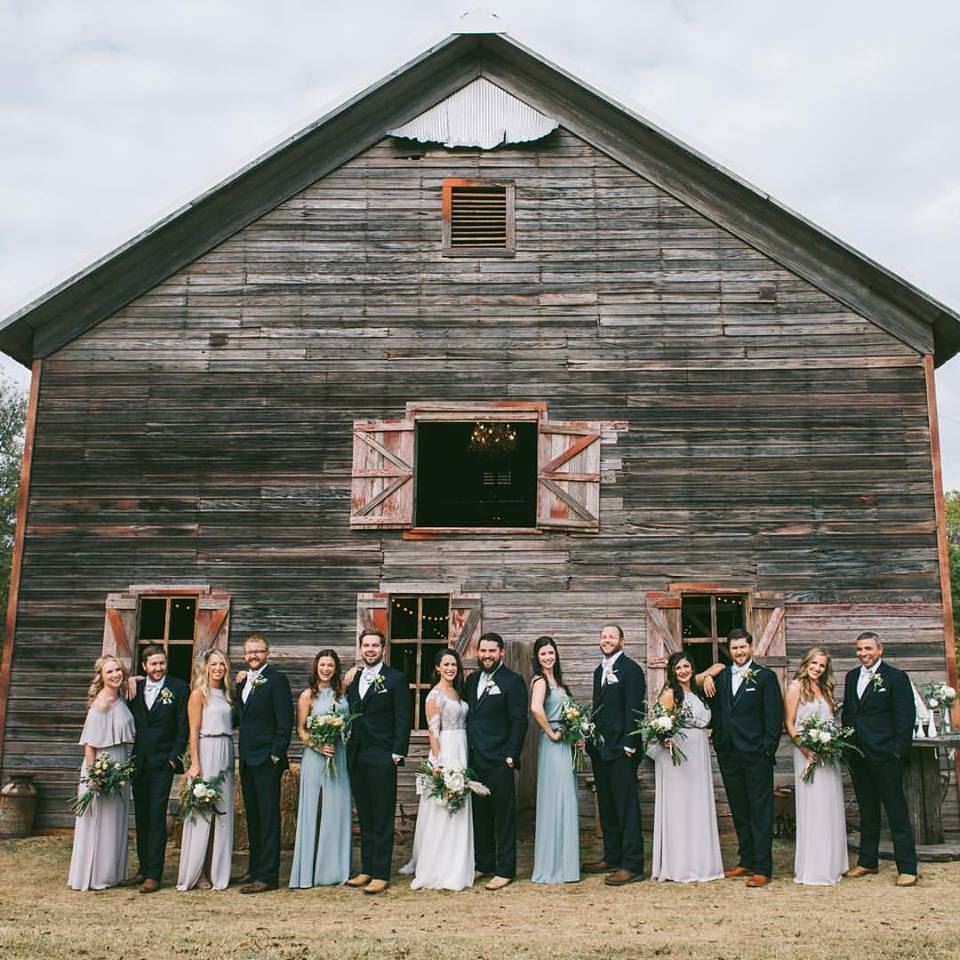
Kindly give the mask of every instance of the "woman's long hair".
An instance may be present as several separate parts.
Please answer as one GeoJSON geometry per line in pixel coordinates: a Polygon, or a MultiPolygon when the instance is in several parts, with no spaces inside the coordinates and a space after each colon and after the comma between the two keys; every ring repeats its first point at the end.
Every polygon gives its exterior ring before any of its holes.
{"type": "Polygon", "coordinates": [[[121,698],[126,699],[127,691],[128,670],[125,664],[117,657],[113,655],[105,655],[98,658],[95,662],[93,679],[88,689],[87,702],[87,708],[91,706],[99,693],[104,689],[103,668],[108,661],[115,661],[121,668],[123,679],[119,692],[121,698]]]}
{"type": "Polygon", "coordinates": [[[320,689],[317,670],[320,659],[327,657],[334,660],[335,668],[329,684],[337,701],[343,698],[343,684],[341,663],[337,652],[330,648],[325,648],[318,651],[313,661],[310,675],[309,686],[313,696],[317,695],[320,689]]]}
{"type": "Polygon", "coordinates": [[[532,665],[533,679],[541,677],[548,682],[543,668],[539,661],[539,651],[548,645],[554,650],[556,659],[553,669],[554,679],[557,685],[568,697],[571,693],[563,680],[560,656],[558,648],[552,637],[548,636],[540,636],[534,642],[532,654],[532,665]]]}
{"type": "Polygon", "coordinates": [[[676,675],[676,667],[681,662],[686,661],[690,664],[692,672],[690,683],[691,691],[699,695],[696,679],[696,668],[692,656],[683,650],[672,653],[668,660],[666,668],[666,679],[665,688],[669,688],[673,693],[675,706],[679,707],[684,702],[684,690],[676,675]]]}
{"type": "Polygon", "coordinates": [[[210,687],[208,677],[208,668],[212,659],[217,656],[223,661],[225,668],[223,687],[224,697],[228,704],[233,704],[232,680],[230,674],[230,664],[225,655],[219,650],[215,648],[210,648],[202,656],[194,677],[194,689],[200,690],[205,703],[209,701],[209,693],[210,687]]]}
{"type": "Polygon", "coordinates": [[[464,688],[464,673],[460,656],[454,648],[443,648],[438,650],[434,658],[434,667],[433,676],[434,684],[438,683],[440,679],[439,667],[444,657],[451,656],[454,658],[457,665],[457,672],[453,682],[453,686],[459,697],[463,698],[464,688]]]}
{"type": "Polygon", "coordinates": [[[806,652],[794,676],[800,683],[802,702],[811,702],[816,699],[818,689],[831,710],[835,709],[834,695],[835,681],[833,675],[831,658],[825,649],[819,646],[814,646],[806,652]],[[826,668],[816,682],[807,675],[807,667],[815,656],[824,656],[826,660],[826,668]]]}

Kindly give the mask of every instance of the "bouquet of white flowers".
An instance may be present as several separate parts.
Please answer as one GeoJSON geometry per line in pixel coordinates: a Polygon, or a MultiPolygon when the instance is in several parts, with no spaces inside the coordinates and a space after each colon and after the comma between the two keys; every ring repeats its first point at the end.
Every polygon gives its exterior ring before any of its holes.
{"type": "Polygon", "coordinates": [[[590,741],[601,745],[604,739],[597,729],[594,719],[594,711],[569,696],[563,700],[557,725],[562,741],[573,746],[573,763],[575,772],[580,772],[584,766],[584,752],[580,745],[590,741]]]}
{"type": "Polygon", "coordinates": [[[645,744],[656,743],[669,749],[673,766],[679,766],[687,759],[686,755],[676,743],[677,738],[685,738],[684,728],[690,726],[691,714],[684,704],[669,710],[658,702],[644,719],[640,721],[633,734],[641,736],[645,744]]]}
{"type": "Polygon", "coordinates": [[[923,695],[927,703],[930,708],[940,708],[947,711],[953,705],[957,698],[957,694],[954,688],[943,682],[930,682],[923,689],[923,695]]]}
{"type": "Polygon", "coordinates": [[[808,750],[815,754],[815,759],[810,761],[801,776],[803,782],[812,782],[817,764],[836,764],[842,761],[847,751],[854,751],[862,756],[862,751],[848,741],[854,732],[852,728],[840,726],[835,720],[812,716],[800,722],[798,734],[794,741],[799,748],[808,750]]]}
{"type": "Polygon", "coordinates": [[[482,796],[490,795],[489,788],[477,780],[475,772],[469,768],[459,769],[434,765],[428,762],[423,762],[418,769],[416,777],[416,790],[418,795],[424,794],[434,799],[452,815],[462,809],[466,802],[468,794],[473,793],[482,796]]]}
{"type": "MultiPolygon", "coordinates": [[[[180,805],[177,818],[180,823],[193,818],[195,814],[214,816],[223,815],[225,811],[220,809],[218,805],[222,800],[222,787],[228,770],[222,770],[217,776],[210,778],[197,778],[193,779],[185,778],[180,792],[180,805]]],[[[189,762],[184,766],[189,768],[189,762]]]]}
{"type": "Polygon", "coordinates": [[[70,810],[78,817],[83,816],[96,796],[107,797],[120,794],[126,787],[135,768],[135,760],[119,761],[114,759],[106,752],[100,755],[82,777],[81,782],[87,785],[86,791],[69,801],[70,810]]]}
{"type": "MultiPolygon", "coordinates": [[[[306,745],[317,752],[322,752],[322,747],[327,744],[334,744],[347,741],[353,720],[360,714],[346,714],[333,710],[324,714],[310,714],[307,718],[305,725],[308,737],[306,745]]],[[[326,771],[332,778],[338,774],[334,756],[326,756],[326,771]]]]}

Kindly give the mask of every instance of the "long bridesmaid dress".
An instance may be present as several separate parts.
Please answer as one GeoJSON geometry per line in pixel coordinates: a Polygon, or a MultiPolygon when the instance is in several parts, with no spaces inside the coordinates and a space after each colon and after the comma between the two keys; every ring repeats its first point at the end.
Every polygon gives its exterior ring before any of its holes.
{"type": "MultiPolygon", "coordinates": [[[[532,882],[550,884],[579,881],[580,877],[578,811],[576,777],[573,768],[573,749],[570,744],[552,741],[541,729],[538,754],[535,843],[532,882]]],[[[557,722],[564,699],[563,691],[555,686],[550,688],[545,699],[544,710],[549,722],[553,725],[557,722]]]]}
{"type": "Polygon", "coordinates": [[[693,725],[685,729],[677,742],[688,759],[678,766],[673,765],[669,750],[657,744],[650,745],[648,753],[655,761],[655,810],[651,877],[660,881],[693,882],[715,880],[723,877],[708,738],[706,730],[711,718],[710,708],[695,694],[689,693],[684,696],[684,706],[690,709],[693,725]]]}
{"type": "MultiPolygon", "coordinates": [[[[832,885],[838,882],[849,867],[842,779],[840,767],[832,764],[817,764],[812,782],[804,783],[801,777],[808,763],[799,749],[793,748],[796,815],[795,883],[811,885],[832,885]]],[[[797,728],[808,717],[816,715],[824,719],[834,719],[830,709],[825,700],[819,699],[798,705],[796,721],[797,728]]]]}
{"type": "Polygon", "coordinates": [[[226,774],[222,787],[221,814],[210,816],[195,815],[185,822],[182,837],[177,889],[183,891],[191,889],[195,886],[203,869],[209,843],[210,829],[214,830],[209,879],[213,888],[219,890],[226,889],[230,879],[234,825],[234,771],[233,732],[234,711],[220,688],[209,688],[207,702],[203,705],[200,735],[200,766],[204,778],[209,780],[225,770],[226,774]]]}
{"type": "MultiPolygon", "coordinates": [[[[297,828],[289,887],[296,888],[344,884],[350,875],[352,834],[351,829],[351,792],[344,743],[338,742],[335,748],[336,776],[328,772],[326,758],[311,748],[305,748],[302,757],[297,828]]],[[[314,698],[311,708],[312,714],[326,714],[333,710],[346,714],[348,710],[346,699],[335,701],[332,688],[323,688],[314,698]]]]}
{"type": "MultiPolygon", "coordinates": [[[[128,854],[128,826],[130,799],[129,784],[120,794],[108,797],[95,797],[83,815],[76,818],[74,838],[68,881],[70,887],[79,891],[107,889],[127,878],[128,854]]],[[[115,760],[123,762],[129,758],[135,736],[135,726],[132,714],[123,699],[118,699],[104,711],[93,707],[89,708],[79,743],[94,747],[96,759],[106,752],[115,760]]],[[[81,781],[78,790],[78,796],[87,789],[81,781]]],[[[86,765],[81,766],[81,779],[86,773],[86,765]]]]}

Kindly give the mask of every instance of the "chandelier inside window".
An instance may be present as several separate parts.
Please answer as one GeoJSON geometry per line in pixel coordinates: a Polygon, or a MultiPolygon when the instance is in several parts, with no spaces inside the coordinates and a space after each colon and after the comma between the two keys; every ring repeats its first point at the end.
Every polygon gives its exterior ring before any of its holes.
{"type": "Polygon", "coordinates": [[[473,427],[469,443],[469,448],[472,452],[486,454],[499,454],[509,452],[515,449],[518,437],[516,431],[510,423],[496,422],[476,422],[473,427]]]}

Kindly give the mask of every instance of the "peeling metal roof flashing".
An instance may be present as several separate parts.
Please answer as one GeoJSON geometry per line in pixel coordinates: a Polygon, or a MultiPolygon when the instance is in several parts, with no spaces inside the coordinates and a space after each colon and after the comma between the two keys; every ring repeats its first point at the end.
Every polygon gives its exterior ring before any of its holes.
{"type": "Polygon", "coordinates": [[[504,144],[528,142],[541,139],[558,128],[559,121],[542,113],[485,78],[479,77],[412,120],[387,132],[392,136],[428,143],[440,143],[449,148],[472,147],[491,149],[504,144]]]}

